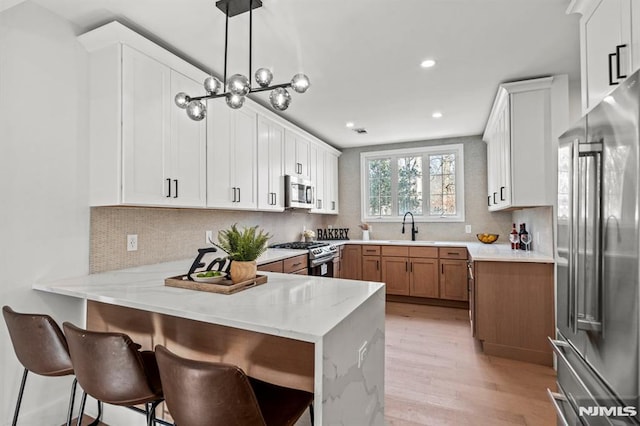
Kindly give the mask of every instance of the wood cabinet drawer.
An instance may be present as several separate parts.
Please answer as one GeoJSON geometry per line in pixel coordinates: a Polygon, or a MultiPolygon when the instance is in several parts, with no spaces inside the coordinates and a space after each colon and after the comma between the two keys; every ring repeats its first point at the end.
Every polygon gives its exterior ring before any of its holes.
{"type": "Polygon", "coordinates": [[[362,255],[370,256],[373,255],[380,255],[381,251],[381,246],[377,245],[362,245],[362,255]]]}
{"type": "Polygon", "coordinates": [[[409,247],[409,257],[430,258],[438,258],[438,247],[409,247]]]}
{"type": "Polygon", "coordinates": [[[303,269],[293,272],[293,274],[302,275],[308,275],[308,269],[306,268],[304,269],[303,269]]]}
{"type": "Polygon", "coordinates": [[[277,261],[275,262],[271,262],[266,264],[260,265],[257,267],[258,271],[277,272],[282,273],[284,270],[284,266],[283,261],[277,261]]]}
{"type": "Polygon", "coordinates": [[[381,249],[382,256],[399,256],[408,257],[409,251],[409,247],[407,246],[382,246],[381,249]]]}
{"type": "Polygon", "coordinates": [[[308,258],[307,254],[303,254],[305,255],[301,255],[286,259],[283,261],[283,265],[284,273],[290,273],[298,271],[302,269],[306,269],[308,265],[308,258]]]}
{"type": "Polygon", "coordinates": [[[439,258],[444,259],[467,259],[467,249],[464,247],[439,247],[439,258]]]}

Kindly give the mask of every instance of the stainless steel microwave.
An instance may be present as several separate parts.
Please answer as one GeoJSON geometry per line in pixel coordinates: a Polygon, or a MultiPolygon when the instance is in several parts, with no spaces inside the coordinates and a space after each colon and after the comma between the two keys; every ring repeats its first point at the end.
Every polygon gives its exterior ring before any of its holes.
{"type": "Polygon", "coordinates": [[[312,208],[314,204],[314,188],[310,180],[295,176],[285,175],[285,208],[312,208]]]}

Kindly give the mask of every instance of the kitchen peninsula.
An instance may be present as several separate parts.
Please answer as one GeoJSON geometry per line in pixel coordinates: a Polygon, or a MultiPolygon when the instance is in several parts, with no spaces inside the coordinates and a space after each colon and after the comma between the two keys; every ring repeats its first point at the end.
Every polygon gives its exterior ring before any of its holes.
{"type": "Polygon", "coordinates": [[[314,392],[315,424],[345,424],[384,425],[384,338],[385,291],[382,283],[268,273],[268,283],[231,295],[216,294],[169,287],[164,285],[165,278],[182,274],[188,270],[190,261],[176,261],[84,276],[33,285],[36,290],[83,299],[86,304],[86,324],[89,329],[126,332],[145,349],[151,349],[157,344],[164,344],[182,356],[237,364],[251,376],[282,385],[314,392]]]}

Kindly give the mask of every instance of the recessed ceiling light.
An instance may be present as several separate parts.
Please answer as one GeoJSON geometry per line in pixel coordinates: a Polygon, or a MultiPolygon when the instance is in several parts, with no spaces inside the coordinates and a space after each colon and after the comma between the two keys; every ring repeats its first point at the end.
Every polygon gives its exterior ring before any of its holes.
{"type": "Polygon", "coordinates": [[[436,63],[436,61],[432,59],[428,59],[421,62],[421,67],[425,68],[429,68],[434,66],[436,63]]]}
{"type": "Polygon", "coordinates": [[[354,127],[354,123],[352,122],[347,122],[346,125],[347,128],[352,128],[354,127]]]}
{"type": "Polygon", "coordinates": [[[433,118],[440,118],[444,115],[442,113],[437,111],[436,113],[435,111],[432,115],[433,118]]]}

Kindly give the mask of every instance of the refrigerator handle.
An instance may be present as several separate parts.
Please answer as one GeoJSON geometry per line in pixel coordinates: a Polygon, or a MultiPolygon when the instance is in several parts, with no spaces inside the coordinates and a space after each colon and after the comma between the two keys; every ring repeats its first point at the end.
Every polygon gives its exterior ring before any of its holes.
{"type": "MultiPolygon", "coordinates": [[[[598,332],[602,334],[604,328],[602,322],[604,315],[604,291],[601,273],[603,260],[602,249],[602,223],[601,219],[602,205],[602,161],[603,143],[590,143],[586,144],[579,144],[579,159],[586,163],[590,158],[593,162],[595,175],[593,180],[594,184],[589,198],[585,196],[585,204],[589,199],[593,201],[593,205],[585,205],[585,210],[591,214],[590,220],[593,231],[593,237],[591,247],[587,247],[586,237],[584,251],[593,253],[593,272],[590,281],[595,287],[591,296],[595,297],[594,312],[589,312],[585,306],[584,312],[580,312],[579,299],[579,290],[586,291],[585,280],[576,281],[576,287],[574,317],[575,324],[573,329],[598,332]]],[[[580,252],[579,241],[580,234],[578,231],[576,252],[580,252]]],[[[586,279],[587,264],[583,261],[584,275],[586,279]]],[[[587,218],[585,214],[585,231],[587,227],[587,218]]],[[[578,209],[582,209],[578,203],[578,209]]]]}
{"type": "Polygon", "coordinates": [[[554,392],[547,388],[547,393],[553,405],[558,417],[558,425],[565,426],[570,426],[569,422],[568,422],[563,410],[558,403],[558,401],[567,401],[567,399],[564,395],[554,392]]]}

